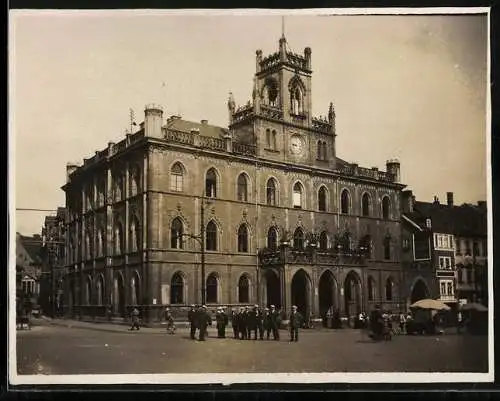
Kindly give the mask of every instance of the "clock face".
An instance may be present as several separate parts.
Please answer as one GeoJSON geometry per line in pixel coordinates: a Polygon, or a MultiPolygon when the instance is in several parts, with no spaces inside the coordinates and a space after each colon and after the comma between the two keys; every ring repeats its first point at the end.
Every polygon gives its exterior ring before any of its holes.
{"type": "Polygon", "coordinates": [[[290,142],[290,150],[292,154],[297,155],[302,155],[305,149],[305,144],[303,139],[299,136],[292,136],[290,142]]]}

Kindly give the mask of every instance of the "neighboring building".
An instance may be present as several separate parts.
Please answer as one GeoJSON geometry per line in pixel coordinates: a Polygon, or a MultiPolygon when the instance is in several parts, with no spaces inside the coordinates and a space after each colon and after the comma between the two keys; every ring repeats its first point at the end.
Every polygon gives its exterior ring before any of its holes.
{"type": "Polygon", "coordinates": [[[401,202],[400,163],[396,160],[387,161],[385,172],[348,163],[336,156],[335,109],[331,103],[327,118],[312,117],[311,67],[311,48],[305,48],[303,56],[290,52],[284,37],[279,40],[279,51],[265,58],[257,51],[252,101],[238,109],[231,94],[228,101],[229,127],[225,128],[210,125],[205,119],[196,124],[173,115],[164,122],[162,107],[146,106],[144,120],[138,131],[116,144],[112,143],[79,166],[68,164],[65,191],[68,214],[66,300],[69,310],[84,315],[104,315],[106,305],[111,305],[115,316],[122,316],[130,305],[140,304],[148,319],[156,319],[159,308],[165,305],[180,307],[199,302],[203,282],[207,304],[274,304],[287,310],[295,303],[305,315],[320,316],[332,305],[347,315],[372,308],[377,303],[388,309],[399,310],[402,285],[400,252],[401,202]],[[205,260],[205,277],[201,277],[202,256],[205,260]],[[203,237],[205,251],[201,252],[198,240],[203,237]]]}
{"type": "Polygon", "coordinates": [[[46,216],[42,231],[43,251],[43,273],[40,288],[40,303],[41,307],[44,312],[53,316],[63,314],[63,296],[65,260],[65,236],[66,212],[64,208],[59,207],[55,216],[46,216]]]}
{"type": "MultiPolygon", "coordinates": [[[[447,204],[441,204],[436,196],[433,203],[413,201],[413,212],[404,214],[403,220],[409,223],[403,227],[419,226],[423,231],[433,234],[430,241],[431,251],[430,263],[435,272],[436,284],[439,289],[439,298],[448,303],[480,301],[487,303],[487,210],[485,202],[480,202],[476,205],[465,204],[458,206],[454,205],[452,192],[447,192],[447,204]]],[[[419,273],[427,272],[427,280],[424,280],[431,296],[435,294],[432,290],[434,286],[429,279],[428,270],[421,270],[429,267],[427,260],[415,260],[414,265],[420,269],[419,273]]],[[[411,288],[412,278],[408,282],[411,288]]]]}
{"type": "Polygon", "coordinates": [[[415,210],[415,198],[412,191],[404,191],[402,209],[402,261],[404,276],[405,288],[403,292],[403,296],[406,300],[408,306],[420,300],[429,298],[436,299],[440,299],[440,293],[439,282],[437,278],[433,254],[433,236],[431,220],[425,216],[419,215],[415,210]]]}
{"type": "Polygon", "coordinates": [[[16,302],[18,307],[29,302],[33,307],[38,306],[40,290],[40,281],[42,264],[41,255],[41,238],[38,234],[31,237],[22,235],[18,233],[16,235],[16,302]]]}

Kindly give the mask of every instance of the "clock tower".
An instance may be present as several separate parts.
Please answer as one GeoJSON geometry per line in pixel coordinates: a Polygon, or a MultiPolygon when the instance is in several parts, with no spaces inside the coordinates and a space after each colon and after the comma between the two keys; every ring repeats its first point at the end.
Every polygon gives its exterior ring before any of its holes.
{"type": "Polygon", "coordinates": [[[331,169],[335,164],[335,116],[331,106],[328,119],[312,117],[311,66],[311,49],[307,46],[302,54],[297,54],[291,51],[283,34],[279,41],[278,51],[264,58],[261,50],[256,50],[256,68],[252,101],[237,109],[233,99],[229,102],[230,128],[239,141],[248,141],[252,136],[257,153],[261,157],[298,164],[316,165],[331,169]]]}

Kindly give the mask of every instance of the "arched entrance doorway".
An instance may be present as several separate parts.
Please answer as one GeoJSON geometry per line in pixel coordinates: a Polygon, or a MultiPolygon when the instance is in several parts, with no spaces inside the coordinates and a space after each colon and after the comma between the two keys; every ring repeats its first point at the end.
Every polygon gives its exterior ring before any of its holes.
{"type": "Polygon", "coordinates": [[[332,272],[327,270],[321,275],[318,286],[319,298],[319,312],[321,318],[325,318],[326,314],[330,308],[335,309],[337,308],[337,283],[335,278],[332,272]]]}
{"type": "Polygon", "coordinates": [[[291,305],[296,305],[299,311],[305,319],[309,316],[310,310],[310,281],[309,277],[305,271],[301,269],[293,276],[291,284],[291,305]]]}
{"type": "Polygon", "coordinates": [[[361,280],[359,276],[355,271],[350,271],[346,277],[344,283],[345,312],[347,316],[357,315],[362,311],[361,296],[361,280]]]}
{"type": "Polygon", "coordinates": [[[267,306],[274,305],[278,308],[282,307],[281,306],[281,294],[280,281],[277,273],[272,270],[267,270],[265,274],[266,290],[266,294],[267,306]]]}
{"type": "Polygon", "coordinates": [[[428,288],[426,284],[422,279],[418,279],[415,283],[412,290],[410,302],[412,304],[422,299],[425,299],[430,297],[428,288]]]}
{"type": "Polygon", "coordinates": [[[124,285],[123,278],[121,274],[117,274],[114,279],[113,292],[113,311],[115,315],[123,315],[125,311],[125,302],[124,285]]]}

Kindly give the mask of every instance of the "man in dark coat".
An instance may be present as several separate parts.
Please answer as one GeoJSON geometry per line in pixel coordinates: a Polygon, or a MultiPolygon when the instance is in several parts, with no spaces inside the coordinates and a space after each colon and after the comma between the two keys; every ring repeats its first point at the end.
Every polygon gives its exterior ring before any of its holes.
{"type": "Polygon", "coordinates": [[[238,322],[238,326],[240,334],[240,337],[242,340],[247,339],[247,314],[245,310],[245,308],[240,308],[238,322]]]}
{"type": "Polygon", "coordinates": [[[212,320],[209,314],[205,305],[203,305],[198,313],[198,323],[197,325],[199,329],[199,341],[205,341],[205,339],[207,332],[207,327],[212,324],[212,320]]]}
{"type": "Polygon", "coordinates": [[[281,317],[279,311],[277,311],[274,305],[271,305],[271,309],[270,313],[271,319],[271,329],[273,334],[273,338],[274,340],[279,341],[280,338],[279,329],[281,322],[281,317]]]}
{"type": "Polygon", "coordinates": [[[298,340],[299,328],[302,327],[303,322],[303,318],[301,314],[297,311],[297,306],[294,305],[290,314],[289,319],[290,337],[290,341],[294,342],[292,341],[298,342],[298,340]]]}
{"type": "Polygon", "coordinates": [[[196,329],[196,323],[197,311],[195,305],[191,305],[191,307],[189,311],[188,312],[188,320],[190,324],[190,338],[194,340],[195,339],[196,329]]]}
{"type": "Polygon", "coordinates": [[[384,323],[383,322],[383,318],[381,310],[379,305],[376,305],[375,309],[371,311],[369,320],[372,333],[370,336],[371,338],[378,339],[381,337],[384,323]]]}
{"type": "Polygon", "coordinates": [[[257,309],[252,307],[251,311],[247,306],[247,339],[249,339],[250,340],[252,336],[252,332],[254,332],[254,340],[258,339],[257,338],[257,309]]]}
{"type": "MultiPolygon", "coordinates": [[[[263,340],[264,331],[263,328],[263,319],[264,317],[262,312],[258,305],[255,305],[256,315],[256,320],[257,330],[259,334],[259,339],[262,340],[263,340]]],[[[256,334],[257,336],[257,331],[256,334]]]]}
{"type": "Polygon", "coordinates": [[[265,330],[266,334],[266,339],[269,340],[271,331],[272,331],[272,319],[271,314],[269,308],[265,308],[263,316],[263,329],[265,330]]]}
{"type": "Polygon", "coordinates": [[[225,338],[225,333],[226,327],[228,323],[228,318],[222,307],[219,307],[217,311],[216,318],[216,322],[218,334],[218,338],[225,338]]]}
{"type": "Polygon", "coordinates": [[[237,311],[233,310],[231,312],[231,321],[233,332],[234,339],[238,339],[239,337],[239,329],[238,325],[239,315],[237,311]]]}

